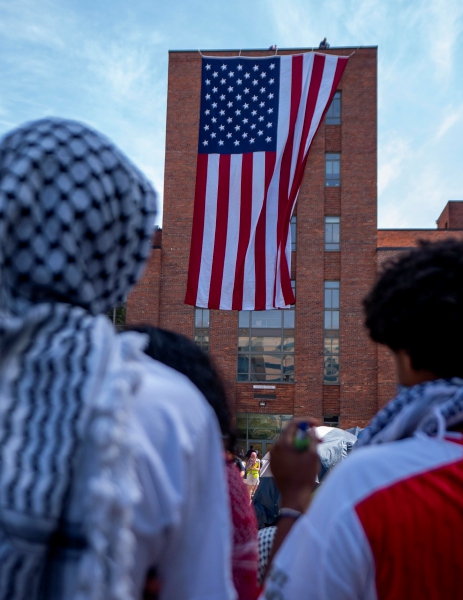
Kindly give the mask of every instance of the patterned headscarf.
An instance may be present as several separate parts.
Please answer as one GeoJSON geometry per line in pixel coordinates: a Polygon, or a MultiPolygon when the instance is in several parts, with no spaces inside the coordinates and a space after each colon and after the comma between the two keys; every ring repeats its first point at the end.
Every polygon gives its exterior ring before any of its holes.
{"type": "Polygon", "coordinates": [[[56,118],[29,123],[9,134],[0,143],[0,557],[0,600],[38,597],[60,592],[44,591],[51,559],[49,548],[58,531],[61,545],[75,545],[67,518],[85,448],[92,448],[92,470],[82,496],[81,548],[75,598],[130,599],[131,510],[139,492],[133,466],[133,451],[128,429],[131,397],[143,374],[134,358],[142,342],[136,334],[117,335],[103,313],[122,300],[138,278],[149,252],[155,207],[155,192],[141,173],[104,137],[80,123],[56,118]]]}
{"type": "Polygon", "coordinates": [[[43,302],[63,302],[83,307],[92,314],[102,313],[121,301],[138,278],[149,251],[154,215],[155,193],[145,178],[107,139],[79,123],[57,119],[44,119],[17,129],[4,138],[0,146],[0,308],[10,314],[21,315],[33,305],[43,302]]]}
{"type": "Polygon", "coordinates": [[[430,381],[409,387],[401,387],[397,396],[378,412],[371,422],[362,432],[355,446],[356,449],[362,446],[400,440],[413,436],[415,432],[420,432],[430,436],[443,436],[448,428],[460,424],[463,420],[463,379],[454,378],[449,380],[441,379],[430,381]]]}

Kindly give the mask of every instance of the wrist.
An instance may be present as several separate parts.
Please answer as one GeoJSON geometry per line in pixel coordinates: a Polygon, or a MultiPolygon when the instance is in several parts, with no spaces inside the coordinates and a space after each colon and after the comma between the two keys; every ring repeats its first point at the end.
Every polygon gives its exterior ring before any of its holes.
{"type": "Polygon", "coordinates": [[[294,521],[298,519],[302,516],[303,513],[301,511],[286,507],[281,507],[278,514],[278,521],[284,518],[290,519],[294,521]]]}
{"type": "Polygon", "coordinates": [[[310,504],[313,490],[305,490],[304,492],[298,491],[297,493],[293,492],[289,493],[281,494],[281,507],[292,509],[301,513],[305,513],[310,504]]]}

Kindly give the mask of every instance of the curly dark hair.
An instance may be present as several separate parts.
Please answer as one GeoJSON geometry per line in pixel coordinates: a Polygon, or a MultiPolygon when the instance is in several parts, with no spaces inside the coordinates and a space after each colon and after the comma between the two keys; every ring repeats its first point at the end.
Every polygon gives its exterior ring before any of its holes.
{"type": "Polygon", "coordinates": [[[202,393],[215,412],[223,435],[228,438],[227,448],[232,451],[236,440],[235,435],[231,427],[231,416],[225,388],[216,368],[207,354],[194,342],[181,334],[148,325],[127,326],[125,330],[142,332],[149,336],[149,343],[144,352],[152,358],[165,364],[189,378],[192,382],[202,393]]]}
{"type": "Polygon", "coordinates": [[[373,288],[364,300],[365,324],[373,340],[388,347],[394,351],[403,350],[410,356],[412,367],[416,370],[427,370],[441,378],[463,377],[463,242],[451,239],[433,243],[421,240],[419,246],[388,262],[373,288]]]}

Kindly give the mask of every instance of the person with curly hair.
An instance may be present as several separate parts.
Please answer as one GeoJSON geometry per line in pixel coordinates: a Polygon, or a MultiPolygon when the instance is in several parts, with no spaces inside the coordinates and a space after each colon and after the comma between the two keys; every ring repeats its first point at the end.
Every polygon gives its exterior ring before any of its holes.
{"type": "Polygon", "coordinates": [[[399,386],[397,396],[379,411],[362,434],[352,455],[332,473],[316,495],[309,509],[317,469],[316,436],[311,432],[309,451],[297,452],[292,441],[299,422],[290,424],[272,451],[271,468],[282,495],[281,516],[275,538],[274,552],[278,549],[268,576],[262,598],[299,599],[435,599],[460,597],[463,521],[463,241],[449,240],[436,243],[425,242],[388,263],[364,302],[366,326],[373,340],[388,347],[394,358],[399,386]]]}

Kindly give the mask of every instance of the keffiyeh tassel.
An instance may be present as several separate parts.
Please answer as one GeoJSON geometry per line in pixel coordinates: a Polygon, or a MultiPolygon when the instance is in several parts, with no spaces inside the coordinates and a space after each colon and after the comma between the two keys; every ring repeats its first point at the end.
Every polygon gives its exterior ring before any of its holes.
{"type": "Polygon", "coordinates": [[[140,350],[145,340],[141,336],[127,333],[120,336],[121,352],[115,353],[103,392],[94,407],[94,412],[90,425],[91,438],[98,449],[97,457],[99,462],[96,466],[97,474],[89,481],[89,493],[85,503],[85,512],[88,516],[85,523],[90,549],[83,558],[79,573],[79,599],[86,597],[96,600],[127,600],[133,598],[129,575],[133,560],[134,538],[130,528],[133,506],[140,498],[141,493],[134,466],[134,441],[128,425],[132,398],[141,380],[140,373],[135,366],[129,366],[135,350],[140,350]],[[89,569],[89,564],[100,565],[97,569],[89,569]],[[109,574],[109,585],[104,576],[106,570],[109,574]]]}

